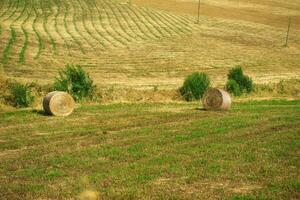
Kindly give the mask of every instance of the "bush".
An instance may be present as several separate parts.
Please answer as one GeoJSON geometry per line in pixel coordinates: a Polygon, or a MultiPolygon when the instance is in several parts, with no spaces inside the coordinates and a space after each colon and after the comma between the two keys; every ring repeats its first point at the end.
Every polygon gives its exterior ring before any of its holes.
{"type": "Polygon", "coordinates": [[[245,92],[249,93],[253,91],[254,87],[253,88],[253,83],[252,79],[248,76],[244,75],[243,71],[241,67],[236,67],[232,69],[229,72],[228,76],[228,80],[234,80],[239,86],[241,93],[245,92]]]}
{"type": "Polygon", "coordinates": [[[234,96],[240,96],[242,93],[240,89],[239,84],[234,80],[231,79],[227,81],[226,88],[227,91],[234,94],[234,96]]]}
{"type": "Polygon", "coordinates": [[[14,104],[14,106],[19,107],[28,107],[34,100],[34,96],[31,95],[31,91],[29,86],[28,85],[24,85],[19,83],[12,83],[10,87],[10,91],[12,96],[12,100],[14,104]]]}
{"type": "Polygon", "coordinates": [[[183,86],[180,88],[180,92],[183,97],[188,101],[197,100],[201,99],[206,90],[209,88],[210,84],[210,80],[207,74],[203,73],[195,72],[187,77],[184,82],[183,86]]]}
{"type": "Polygon", "coordinates": [[[68,64],[63,70],[59,71],[59,75],[55,80],[54,86],[54,90],[63,91],[67,92],[72,95],[75,100],[81,100],[84,98],[88,97],[92,97],[92,95],[96,87],[97,86],[93,85],[93,81],[89,76],[82,68],[80,65],[72,65],[68,64]]]}

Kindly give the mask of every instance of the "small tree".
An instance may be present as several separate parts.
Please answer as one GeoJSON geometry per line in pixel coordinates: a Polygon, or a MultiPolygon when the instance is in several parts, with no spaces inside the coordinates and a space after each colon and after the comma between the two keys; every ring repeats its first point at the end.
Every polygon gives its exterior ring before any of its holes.
{"type": "Polygon", "coordinates": [[[87,97],[91,97],[96,87],[93,83],[93,81],[89,76],[82,68],[80,65],[73,65],[69,64],[67,65],[66,65],[65,69],[59,71],[59,76],[55,78],[54,89],[54,90],[63,91],[67,92],[73,96],[75,100],[82,100],[82,99],[87,97]]]}
{"type": "Polygon", "coordinates": [[[28,107],[34,101],[34,97],[31,93],[30,87],[28,85],[24,85],[20,83],[12,83],[10,87],[10,91],[12,96],[12,100],[14,104],[14,106],[19,107],[28,107]]]}
{"type": "Polygon", "coordinates": [[[180,92],[183,97],[188,101],[197,100],[201,99],[206,90],[209,88],[210,84],[210,80],[207,74],[203,73],[195,72],[187,77],[184,82],[183,86],[180,88],[180,92]]]}
{"type": "Polygon", "coordinates": [[[235,80],[230,79],[229,81],[228,79],[226,86],[226,90],[231,93],[235,96],[240,96],[242,93],[238,84],[235,80]]]}
{"type": "Polygon", "coordinates": [[[232,69],[229,72],[228,76],[228,80],[234,80],[239,86],[241,93],[245,92],[249,93],[253,91],[254,87],[253,88],[253,83],[252,79],[248,76],[244,75],[243,71],[241,67],[236,67],[232,69]]]}

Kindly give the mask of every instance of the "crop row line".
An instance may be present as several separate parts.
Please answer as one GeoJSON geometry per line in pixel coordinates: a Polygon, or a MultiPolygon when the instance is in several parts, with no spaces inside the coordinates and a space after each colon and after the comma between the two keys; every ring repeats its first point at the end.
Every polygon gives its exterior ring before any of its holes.
{"type": "Polygon", "coordinates": [[[85,42],[87,44],[92,48],[94,48],[95,45],[88,40],[84,35],[84,31],[80,31],[79,26],[80,21],[81,22],[84,29],[85,28],[84,23],[83,24],[84,18],[83,13],[81,13],[77,10],[77,6],[76,3],[72,2],[70,3],[72,6],[72,11],[71,11],[73,14],[74,23],[74,27],[77,33],[79,34],[80,38],[82,38],[85,42]],[[77,21],[78,18],[79,19],[78,14],[79,12],[81,15],[81,19],[82,20],[78,20],[79,22],[78,24],[77,21]]]}
{"type": "Polygon", "coordinates": [[[149,16],[152,16],[156,18],[156,21],[161,21],[161,23],[167,27],[168,27],[167,30],[172,30],[172,32],[168,31],[173,35],[174,34],[180,35],[184,33],[183,32],[175,28],[178,24],[179,23],[174,23],[170,21],[165,18],[164,17],[161,13],[157,12],[152,11],[154,10],[148,9],[147,12],[149,12],[149,16]],[[163,19],[165,20],[160,20],[163,19]]]}
{"type": "MultiPolygon", "coordinates": [[[[99,26],[96,26],[95,21],[94,15],[90,6],[92,6],[87,2],[85,2],[87,6],[88,10],[90,14],[90,17],[92,24],[98,35],[110,44],[114,46],[117,46],[103,34],[101,32],[101,30],[100,32],[98,28],[97,27],[99,26]]],[[[102,27],[104,31],[104,28],[101,23],[101,22],[98,23],[102,26],[102,27]]],[[[103,42],[102,42],[105,47],[106,47],[105,43],[103,42]]]]}
{"type": "Polygon", "coordinates": [[[10,2],[11,4],[10,0],[9,3],[5,2],[5,0],[3,0],[3,3],[2,1],[0,11],[1,11],[0,18],[2,18],[3,14],[4,16],[7,11],[9,7],[10,2]],[[8,7],[5,8],[5,7],[8,3],[8,7]],[[3,13],[2,11],[3,9],[3,13]]]}
{"type": "MultiPolygon", "coordinates": [[[[53,14],[51,7],[51,6],[45,9],[42,3],[42,0],[40,0],[40,6],[42,10],[43,14],[43,28],[47,35],[50,41],[52,47],[55,53],[56,53],[57,48],[56,47],[56,43],[52,36],[49,32],[47,26],[48,21],[48,17],[53,14]],[[50,14],[46,13],[47,9],[48,9],[52,12],[50,14]]],[[[49,2],[46,3],[49,4],[49,2]]]]}
{"type": "Polygon", "coordinates": [[[55,30],[58,35],[63,41],[64,44],[67,48],[70,54],[69,46],[69,42],[62,34],[59,30],[58,27],[58,19],[61,12],[61,4],[59,0],[54,0],[54,3],[56,7],[56,12],[54,18],[54,26],[55,30]]]}
{"type": "MultiPolygon", "coordinates": [[[[115,39],[114,36],[115,35],[111,33],[107,28],[105,24],[101,13],[98,7],[96,2],[94,0],[93,2],[93,7],[94,5],[98,15],[98,18],[100,23],[103,28],[104,32],[108,34],[107,35],[114,39],[114,41],[116,41],[123,46],[124,44],[124,42],[118,39],[115,39]]],[[[114,46],[116,47],[117,45],[115,44],[110,40],[113,45],[114,46]]]]}
{"type": "MultiPolygon", "coordinates": [[[[126,45],[128,44],[121,39],[119,38],[122,38],[122,35],[120,34],[119,33],[116,29],[116,28],[113,22],[112,23],[112,19],[109,16],[108,11],[107,13],[106,9],[103,9],[104,12],[103,13],[105,14],[105,18],[109,20],[108,21],[110,25],[110,27],[114,29],[115,31],[110,32],[108,28],[106,28],[106,29],[111,36],[117,41],[124,46],[128,46],[126,45]],[[120,36],[117,36],[118,35],[120,36]]],[[[102,9],[104,6],[103,1],[101,4],[102,9]]],[[[100,11],[99,10],[99,8],[98,10],[100,14],[101,15],[100,11]]],[[[97,5],[95,6],[98,8],[97,5]]],[[[103,17],[102,20],[104,19],[103,17]]]]}
{"type": "Polygon", "coordinates": [[[86,16],[90,19],[90,22],[92,30],[94,30],[95,36],[95,37],[97,40],[101,45],[104,49],[108,47],[107,46],[104,41],[107,39],[101,34],[101,33],[98,29],[95,23],[94,18],[88,3],[85,1],[83,1],[82,9],[86,11],[85,12],[86,16]],[[83,5],[85,8],[86,9],[83,9],[83,5]]]}
{"type": "Polygon", "coordinates": [[[34,57],[35,59],[39,58],[40,55],[45,48],[45,45],[42,39],[42,38],[38,32],[36,28],[36,23],[38,19],[38,13],[35,6],[34,7],[34,2],[31,1],[33,0],[29,0],[32,2],[32,7],[34,11],[35,15],[35,17],[32,24],[32,28],[36,35],[38,40],[39,46],[38,51],[35,57],[34,57]]]}
{"type": "MultiPolygon", "coordinates": [[[[154,18],[150,17],[149,13],[145,13],[144,10],[139,8],[140,9],[136,9],[136,12],[146,20],[146,22],[148,22],[153,28],[154,29],[159,33],[160,33],[161,36],[166,36],[164,32],[163,34],[163,31],[157,27],[160,27],[158,23],[158,21],[152,19],[154,18]]],[[[128,6],[130,6],[129,4],[128,6]]]]}
{"type": "MultiPolygon", "coordinates": [[[[8,6],[5,10],[0,16],[1,18],[7,14],[5,13],[8,13],[10,11],[12,4],[13,6],[12,1],[9,0],[8,6]]],[[[4,22],[3,19],[2,22],[4,22]]],[[[3,3],[4,5],[4,2],[3,3]]],[[[4,7],[4,6],[3,5],[3,7],[4,7]]]]}
{"type": "Polygon", "coordinates": [[[21,18],[24,14],[26,10],[27,6],[26,0],[23,0],[24,3],[22,7],[22,10],[18,17],[14,20],[13,19],[13,24],[20,19],[21,19],[21,18]]]}
{"type": "MultiPolygon", "coordinates": [[[[102,40],[100,40],[96,37],[94,35],[90,30],[87,25],[86,22],[87,13],[85,9],[83,7],[81,3],[81,1],[77,0],[79,6],[81,10],[82,22],[84,29],[84,31],[86,31],[90,37],[94,39],[96,41],[103,47],[105,47],[101,41],[102,40]]],[[[93,47],[96,47],[94,46],[96,45],[92,44],[93,47]]],[[[89,43],[91,42],[87,39],[87,40],[89,43]]]]}
{"type": "MultiPolygon", "coordinates": [[[[67,3],[64,1],[63,0],[64,8],[64,26],[66,30],[66,32],[70,35],[73,40],[78,46],[80,50],[84,55],[85,53],[85,52],[82,46],[82,45],[77,39],[70,31],[67,24],[68,24],[66,20],[67,20],[68,15],[69,11],[69,7],[67,3]]],[[[74,27],[76,30],[75,18],[74,14],[73,13],[72,22],[75,27],[74,27]]]]}
{"type": "MultiPolygon", "coordinates": [[[[125,40],[124,43],[125,46],[127,46],[129,41],[130,42],[132,41],[126,37],[124,37],[123,33],[119,31],[119,26],[114,23],[113,23],[112,19],[114,19],[119,25],[119,21],[117,21],[116,17],[114,18],[109,14],[108,9],[104,9],[107,7],[107,5],[106,1],[102,1],[102,3],[103,9],[106,15],[106,17],[109,21],[110,22],[110,26],[113,27],[114,31],[113,31],[115,34],[115,38],[121,38],[120,41],[121,39],[125,40]]],[[[111,11],[112,13],[112,15],[114,15],[113,11],[111,11]]]]}
{"type": "Polygon", "coordinates": [[[25,5],[27,16],[23,22],[22,23],[21,28],[23,32],[23,34],[25,38],[23,45],[19,54],[19,63],[24,64],[25,62],[25,53],[27,49],[28,43],[28,33],[25,28],[24,25],[26,24],[30,17],[31,12],[32,14],[32,9],[30,9],[30,13],[27,9],[28,0],[25,0],[25,5]]]}
{"type": "Polygon", "coordinates": [[[173,18],[168,15],[167,15],[164,13],[163,13],[156,11],[152,11],[152,13],[159,17],[159,18],[164,19],[165,22],[171,25],[168,27],[171,27],[174,32],[178,32],[178,31],[182,33],[180,34],[186,34],[188,32],[187,28],[183,29],[182,27],[188,27],[188,24],[184,24],[180,26],[178,26],[179,21],[174,20],[173,18]]]}
{"type": "Polygon", "coordinates": [[[8,20],[13,17],[15,13],[18,8],[19,0],[18,1],[14,1],[13,5],[12,3],[13,8],[12,6],[12,11],[8,13],[10,14],[5,18],[1,21],[4,22],[8,20]]]}
{"type": "MultiPolygon", "coordinates": [[[[164,31],[168,33],[171,37],[175,34],[169,30],[172,30],[173,28],[170,24],[163,21],[152,12],[152,10],[148,9],[150,10],[146,10],[149,12],[145,12],[147,11],[143,9],[144,12],[148,13],[149,17],[152,18],[153,21],[159,22],[163,25],[160,27],[165,30],[164,31]],[[151,11],[151,15],[150,13],[151,11]]],[[[176,31],[175,33],[179,35],[176,31]]]]}
{"type": "Polygon", "coordinates": [[[143,17],[139,16],[135,8],[134,10],[133,7],[129,5],[127,7],[130,12],[135,16],[132,17],[137,17],[135,18],[140,20],[140,21],[147,30],[147,31],[150,35],[151,38],[156,39],[160,39],[161,37],[154,32],[153,31],[148,25],[147,20],[145,22],[145,19],[143,17]]]}
{"type": "Polygon", "coordinates": [[[130,22],[131,21],[128,21],[128,17],[129,17],[130,20],[132,21],[130,16],[129,15],[129,13],[127,18],[126,14],[125,16],[124,12],[121,12],[121,10],[118,5],[117,8],[119,12],[122,16],[122,17],[125,21],[127,24],[127,25],[131,31],[131,32],[135,34],[135,36],[136,36],[142,40],[147,40],[146,36],[145,38],[144,36],[142,32],[140,31],[142,30],[136,29],[139,31],[135,31],[135,28],[137,28],[137,26],[135,27],[132,26],[130,22]],[[142,34],[137,33],[139,32],[142,33],[142,34]]]}
{"type": "MultiPolygon", "coordinates": [[[[128,9],[128,14],[133,23],[135,24],[137,28],[142,34],[143,35],[148,39],[152,40],[153,39],[153,35],[149,35],[149,32],[145,32],[145,30],[144,30],[136,19],[138,19],[138,16],[133,12],[131,11],[133,10],[128,9]]],[[[144,23],[143,25],[145,26],[144,23]]]]}
{"type": "Polygon", "coordinates": [[[8,42],[5,48],[4,49],[2,57],[2,62],[3,64],[7,64],[9,57],[10,52],[14,43],[16,40],[16,33],[13,27],[10,28],[11,32],[10,37],[8,42]]]}
{"type": "Polygon", "coordinates": [[[120,20],[115,11],[111,6],[111,3],[106,3],[108,2],[104,1],[106,6],[107,6],[107,7],[111,12],[115,19],[118,24],[118,25],[120,28],[120,30],[124,33],[121,33],[122,35],[129,43],[135,40],[136,38],[130,34],[128,32],[121,22],[120,21],[120,20]]]}
{"type": "MultiPolygon", "coordinates": [[[[13,34],[12,36],[16,36],[16,33],[13,27],[14,24],[15,26],[15,24],[24,14],[26,10],[27,5],[26,2],[27,1],[22,1],[24,2],[23,5],[21,5],[19,0],[18,0],[17,7],[15,11],[14,10],[14,14],[18,8],[21,7],[22,7],[22,10],[18,16],[11,22],[10,27],[11,30],[13,34]]],[[[5,56],[4,61],[6,63],[9,61],[7,60],[6,62],[6,59],[8,59],[10,52],[10,50],[6,52],[7,55],[5,56]]],[[[15,42],[15,38],[12,40],[13,42],[9,44],[12,45],[8,48],[11,49],[12,47],[14,42],[15,42]]]]}

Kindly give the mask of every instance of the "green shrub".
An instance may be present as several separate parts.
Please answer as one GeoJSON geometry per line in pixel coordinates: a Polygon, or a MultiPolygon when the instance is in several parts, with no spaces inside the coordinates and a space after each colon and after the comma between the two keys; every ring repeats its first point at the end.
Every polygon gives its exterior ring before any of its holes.
{"type": "Polygon", "coordinates": [[[30,88],[28,85],[24,85],[19,83],[12,83],[10,86],[10,91],[12,96],[12,100],[14,104],[14,106],[19,107],[28,107],[34,100],[34,96],[32,96],[30,88]]]}
{"type": "Polygon", "coordinates": [[[228,76],[228,80],[234,80],[239,86],[241,93],[245,92],[249,93],[253,91],[254,90],[253,83],[252,79],[248,76],[244,75],[243,71],[241,67],[236,67],[232,69],[229,72],[228,76]]]}
{"type": "Polygon", "coordinates": [[[197,100],[201,99],[206,90],[209,88],[210,84],[210,80],[207,74],[203,73],[195,72],[187,77],[184,82],[183,86],[180,88],[180,92],[183,97],[188,101],[197,100]]]}
{"type": "Polygon", "coordinates": [[[231,93],[235,95],[233,96],[240,96],[242,93],[240,89],[239,85],[235,80],[229,79],[227,82],[226,86],[226,90],[231,93]]]}
{"type": "Polygon", "coordinates": [[[92,95],[96,87],[97,86],[93,85],[93,81],[89,76],[82,68],[80,65],[73,65],[67,64],[69,65],[66,65],[65,69],[59,71],[59,75],[55,80],[54,86],[54,90],[63,91],[67,92],[73,96],[75,100],[81,100],[88,97],[92,97],[92,95]]]}

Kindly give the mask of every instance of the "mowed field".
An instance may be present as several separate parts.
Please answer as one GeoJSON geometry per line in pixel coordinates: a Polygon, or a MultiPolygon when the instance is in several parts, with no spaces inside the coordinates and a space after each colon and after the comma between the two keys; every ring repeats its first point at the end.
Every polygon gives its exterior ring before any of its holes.
{"type": "MultiPolygon", "coordinates": [[[[300,1],[294,0],[223,0],[201,0],[199,25],[197,21],[197,1],[153,0],[39,0],[0,0],[0,75],[4,74],[3,91],[9,93],[7,77],[23,83],[38,82],[33,84],[36,100],[31,108],[17,109],[5,104],[0,110],[0,199],[58,199],[98,200],[103,199],[224,199],[241,200],[264,199],[300,199],[300,103],[299,98],[300,58],[300,1]],[[224,86],[228,70],[240,64],[247,75],[251,76],[256,84],[292,79],[277,85],[255,85],[255,93],[233,99],[232,109],[227,111],[208,111],[203,109],[200,102],[183,102],[176,89],[180,86],[187,75],[195,71],[205,72],[210,76],[213,86],[224,86]],[[49,89],[60,69],[69,63],[80,64],[88,72],[98,88],[92,101],[77,102],[75,112],[67,117],[47,116],[41,108],[41,96],[49,89]],[[292,19],[288,46],[284,47],[289,16],[292,19]],[[269,99],[269,101],[253,101],[253,97],[269,99]],[[275,97],[286,98],[291,100],[271,100],[275,97]],[[153,103],[157,101],[166,103],[153,103]]],[[[11,96],[2,94],[5,103],[11,96]]]]}
{"type": "Polygon", "coordinates": [[[89,72],[96,83],[102,87],[110,86],[143,89],[155,86],[162,88],[173,89],[180,86],[184,77],[194,71],[200,71],[207,72],[213,80],[214,85],[224,85],[228,70],[237,65],[242,65],[247,73],[253,77],[254,81],[259,83],[274,82],[284,79],[299,78],[300,72],[300,31],[299,26],[300,2],[296,0],[279,1],[255,0],[224,1],[202,0],[201,9],[200,23],[196,25],[197,1],[180,1],[132,0],[131,4],[125,1],[93,0],[2,0],[0,6],[0,46],[1,68],[7,76],[12,77],[22,82],[37,81],[41,84],[52,83],[54,77],[59,69],[68,63],[81,64],[89,72]],[[288,16],[292,17],[289,47],[284,47],[288,21],[288,16]]]}
{"type": "Polygon", "coordinates": [[[300,101],[251,101],[242,103],[236,103],[229,112],[211,112],[202,110],[198,103],[144,104],[118,104],[82,106],[70,117],[64,118],[44,116],[39,110],[24,110],[0,113],[0,199],[74,199],[84,191],[100,194],[101,199],[233,199],[237,200],[252,199],[300,199],[300,145],[299,141],[300,125],[300,101]]]}

